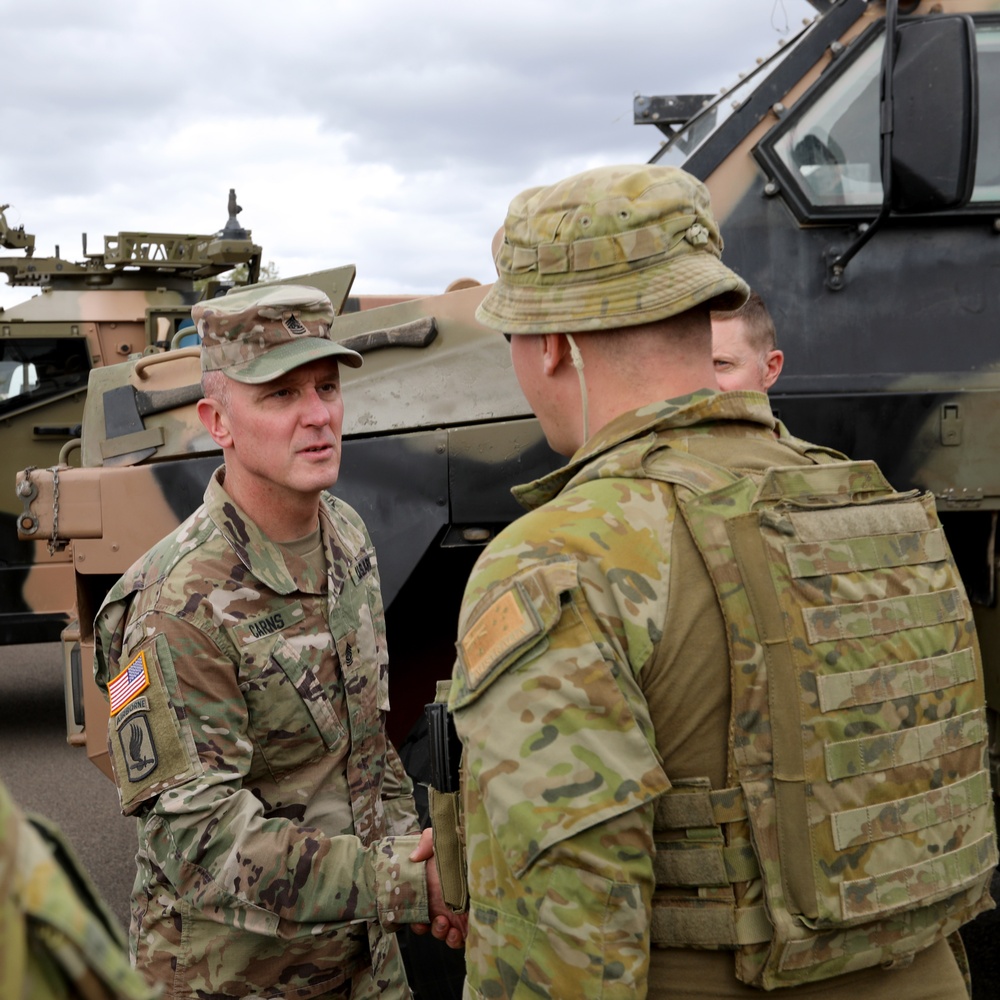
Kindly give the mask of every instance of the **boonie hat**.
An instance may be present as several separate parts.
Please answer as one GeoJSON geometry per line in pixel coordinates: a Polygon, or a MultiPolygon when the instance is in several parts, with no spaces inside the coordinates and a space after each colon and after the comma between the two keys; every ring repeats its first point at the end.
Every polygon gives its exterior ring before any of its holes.
{"type": "Polygon", "coordinates": [[[325,357],[333,357],[352,367],[360,367],[363,362],[361,355],[331,339],[331,329],[335,314],[331,301],[325,293],[311,286],[295,285],[250,285],[231,290],[227,295],[197,303],[192,309],[192,317],[201,338],[201,371],[220,371],[236,381],[253,384],[268,382],[297,367],[325,357]]]}
{"type": "Polygon", "coordinates": [[[604,330],[647,323],[675,315],[705,301],[717,299],[713,309],[738,309],[750,292],[744,280],[720,262],[723,243],[710,207],[709,192],[699,180],[679,168],[648,164],[601,167],[581,173],[552,185],[528,189],[512,200],[494,256],[498,277],[477,310],[476,318],[485,325],[509,333],[547,333],[604,330]]]}

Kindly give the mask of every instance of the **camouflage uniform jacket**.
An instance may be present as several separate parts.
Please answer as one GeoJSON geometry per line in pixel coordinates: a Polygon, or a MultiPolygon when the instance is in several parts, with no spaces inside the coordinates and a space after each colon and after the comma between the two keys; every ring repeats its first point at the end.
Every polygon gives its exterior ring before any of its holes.
{"type": "MultiPolygon", "coordinates": [[[[449,702],[463,746],[463,788],[470,903],[466,996],[500,998],[760,995],[735,979],[732,953],[649,947],[654,877],[654,800],[677,780],[707,776],[715,788],[725,787],[729,716],[729,664],[725,626],[712,583],[666,483],[636,475],[645,452],[668,443],[737,472],[809,463],[808,446],[785,434],[780,440],[765,396],[751,392],[712,393],[707,390],[622,415],[594,435],[563,469],[514,492],[531,512],[509,526],[488,546],[471,575],[461,610],[457,659],[449,702]]],[[[883,984],[879,969],[844,977],[844,990],[827,981],[817,987],[824,997],[928,995],[903,973],[883,984]]],[[[946,947],[936,962],[945,962],[963,985],[946,947]]],[[[810,986],[790,990],[796,997],[814,994],[810,986]]]]}
{"type": "Polygon", "coordinates": [[[385,733],[388,664],[376,558],[363,523],[352,508],[324,493],[319,513],[327,576],[322,580],[308,562],[273,544],[225,493],[221,468],[210,483],[202,506],[128,571],[108,595],[96,621],[96,676],[110,700],[109,747],[124,813],[138,815],[139,845],[131,931],[134,960],[178,997],[235,996],[313,998],[372,971],[388,996],[409,996],[392,925],[428,920],[425,867],[407,860],[419,832],[409,779],[385,733]]]}
{"type": "Polygon", "coordinates": [[[12,800],[5,786],[0,782],[0,995],[7,1000],[152,1000],[157,994],[129,964],[124,935],[60,833],[43,819],[26,817],[12,800]]]}

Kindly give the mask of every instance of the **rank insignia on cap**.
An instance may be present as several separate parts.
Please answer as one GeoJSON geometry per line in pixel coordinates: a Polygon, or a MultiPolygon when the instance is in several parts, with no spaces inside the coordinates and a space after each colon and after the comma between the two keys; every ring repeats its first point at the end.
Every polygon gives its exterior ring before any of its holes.
{"type": "Polygon", "coordinates": [[[108,683],[109,708],[110,714],[114,716],[135,697],[149,686],[149,677],[145,657],[145,653],[141,651],[132,660],[125,669],[108,683]]]}
{"type": "Polygon", "coordinates": [[[282,321],[282,324],[289,333],[296,336],[309,335],[309,331],[299,319],[293,313],[282,321]]]}

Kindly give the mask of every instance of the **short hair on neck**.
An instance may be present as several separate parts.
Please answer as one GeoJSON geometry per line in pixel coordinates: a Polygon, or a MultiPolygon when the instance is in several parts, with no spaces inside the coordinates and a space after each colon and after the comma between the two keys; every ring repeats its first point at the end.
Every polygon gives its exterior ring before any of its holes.
{"type": "Polygon", "coordinates": [[[651,366],[663,360],[665,350],[683,350],[686,354],[702,352],[711,358],[711,333],[710,316],[707,306],[699,305],[677,315],[636,325],[600,331],[590,331],[582,334],[596,347],[611,366],[622,375],[631,373],[637,375],[649,371],[651,366]]]}
{"type": "Polygon", "coordinates": [[[747,335],[747,339],[751,347],[763,354],[776,349],[777,345],[776,329],[772,318],[761,296],[753,290],[746,302],[736,310],[712,312],[712,317],[722,320],[737,319],[743,322],[747,335]]]}

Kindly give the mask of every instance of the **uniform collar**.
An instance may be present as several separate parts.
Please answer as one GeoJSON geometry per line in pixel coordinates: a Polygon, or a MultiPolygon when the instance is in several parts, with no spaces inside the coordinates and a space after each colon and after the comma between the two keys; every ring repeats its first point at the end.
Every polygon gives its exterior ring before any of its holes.
{"type": "Polygon", "coordinates": [[[701,389],[691,394],[648,405],[621,415],[605,425],[588,439],[565,466],[539,479],[511,490],[516,500],[530,511],[554,498],[585,468],[625,443],[645,438],[682,437],[695,433],[711,433],[712,425],[720,421],[749,423],[773,434],[777,424],[766,395],[760,392],[741,390],[722,393],[707,389],[701,389]]]}
{"type": "Polygon", "coordinates": [[[333,499],[322,493],[319,509],[320,529],[326,555],[326,578],[317,573],[309,562],[270,539],[227,493],[224,486],[225,466],[221,466],[210,479],[204,498],[206,512],[242,563],[256,579],[275,592],[286,595],[295,592],[317,595],[328,590],[332,596],[339,592],[349,568],[363,544],[362,537],[345,537],[352,534],[345,523],[343,532],[335,528],[330,511],[333,499]]]}

